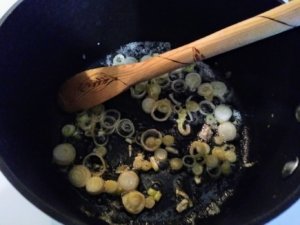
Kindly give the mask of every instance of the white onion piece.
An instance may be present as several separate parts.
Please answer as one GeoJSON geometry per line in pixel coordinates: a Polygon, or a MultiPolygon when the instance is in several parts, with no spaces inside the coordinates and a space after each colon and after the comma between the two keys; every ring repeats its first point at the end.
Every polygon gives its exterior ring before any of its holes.
{"type": "Polygon", "coordinates": [[[76,155],[76,151],[72,144],[67,143],[63,143],[56,146],[53,151],[53,161],[58,165],[63,166],[67,166],[73,163],[75,159],[76,155]]]}
{"type": "Polygon", "coordinates": [[[152,108],[153,108],[156,101],[152,98],[148,97],[146,97],[142,102],[142,108],[144,112],[150,114],[152,110],[152,108]]]}
{"type": "Polygon", "coordinates": [[[130,191],[134,190],[138,187],[139,183],[139,178],[137,174],[135,172],[131,171],[126,171],[122,173],[121,173],[118,179],[118,183],[121,189],[125,191],[130,191]]]}
{"type": "Polygon", "coordinates": [[[227,92],[228,91],[227,87],[224,82],[218,81],[214,81],[210,83],[212,84],[211,85],[213,88],[213,95],[216,96],[223,97],[227,92]]]}
{"type": "Polygon", "coordinates": [[[158,149],[154,152],[154,157],[158,162],[162,162],[166,161],[168,156],[168,152],[164,149],[160,149],[162,148],[158,149]]]}
{"type": "Polygon", "coordinates": [[[81,188],[85,186],[87,182],[87,181],[91,176],[91,174],[88,168],[82,165],[76,165],[70,170],[68,176],[70,183],[74,186],[78,188],[81,188]]]}
{"type": "Polygon", "coordinates": [[[114,66],[119,65],[121,65],[125,63],[125,56],[121,54],[117,54],[113,59],[112,65],[114,66]]]}
{"type": "Polygon", "coordinates": [[[223,140],[225,141],[231,141],[235,139],[237,135],[237,131],[235,126],[230,122],[225,122],[221,124],[218,127],[218,134],[225,139],[223,140]]]}
{"type": "Polygon", "coordinates": [[[104,190],[104,180],[100,177],[95,177],[97,176],[93,177],[92,177],[87,180],[86,185],[86,189],[87,193],[91,194],[92,195],[97,195],[103,192],[104,190]]]}
{"type": "Polygon", "coordinates": [[[202,84],[198,87],[197,93],[201,96],[206,97],[212,96],[213,94],[213,88],[211,84],[209,83],[204,83],[202,84]]]}
{"type": "Polygon", "coordinates": [[[197,90],[198,86],[200,85],[202,80],[200,74],[193,72],[192,73],[188,73],[185,78],[185,82],[189,90],[193,92],[197,90]]]}
{"type": "Polygon", "coordinates": [[[124,64],[128,64],[137,63],[138,61],[136,58],[128,56],[128,57],[125,58],[124,63],[124,64]]]}
{"type": "Polygon", "coordinates": [[[215,109],[214,113],[216,120],[220,123],[226,122],[227,121],[231,118],[232,114],[232,111],[229,106],[222,104],[220,105],[218,105],[215,109]]]}
{"type": "Polygon", "coordinates": [[[131,191],[122,196],[122,202],[127,212],[131,213],[132,214],[139,214],[144,209],[145,205],[145,198],[143,194],[137,191],[131,191]]]}

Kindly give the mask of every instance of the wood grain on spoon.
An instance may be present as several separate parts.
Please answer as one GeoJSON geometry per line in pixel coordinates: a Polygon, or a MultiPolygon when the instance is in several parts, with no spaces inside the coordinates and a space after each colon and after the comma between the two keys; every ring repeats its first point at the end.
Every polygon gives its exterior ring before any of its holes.
{"type": "Polygon", "coordinates": [[[228,27],[191,43],[154,57],[146,61],[132,64],[108,67],[104,67],[87,70],[76,75],[64,83],[59,92],[59,100],[64,110],[70,112],[86,109],[106,101],[126,90],[132,85],[141,81],[150,79],[196,61],[206,59],[246,45],[277,34],[294,28],[300,25],[300,0],[295,0],[286,4],[277,7],[261,14],[228,27]]]}

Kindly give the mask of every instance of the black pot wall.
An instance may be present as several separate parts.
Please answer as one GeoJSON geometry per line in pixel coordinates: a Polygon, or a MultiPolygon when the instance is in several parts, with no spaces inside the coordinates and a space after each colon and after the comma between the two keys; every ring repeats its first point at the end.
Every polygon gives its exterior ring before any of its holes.
{"type": "MultiPolygon", "coordinates": [[[[28,198],[47,213],[66,224],[103,224],[89,219],[82,214],[76,206],[77,196],[68,190],[68,183],[58,176],[51,166],[51,151],[58,137],[54,135],[59,130],[61,112],[56,104],[56,94],[61,82],[121,45],[134,41],[170,41],[174,47],[204,36],[212,32],[280,4],[274,0],[214,1],[189,0],[183,1],[172,1],[70,0],[63,1],[25,0],[13,13],[0,28],[0,91],[0,156],[1,168],[13,184],[28,198]],[[81,60],[84,53],[88,59],[81,60]]],[[[298,198],[300,191],[300,169],[289,179],[283,180],[280,175],[283,164],[299,155],[300,140],[298,136],[300,128],[294,117],[294,110],[300,102],[300,93],[298,89],[300,69],[298,61],[300,54],[299,29],[298,29],[211,59],[209,63],[218,62],[218,69],[232,71],[231,81],[241,101],[250,129],[251,138],[250,147],[250,158],[259,162],[256,166],[246,171],[237,193],[227,204],[223,212],[214,218],[205,220],[200,224],[221,225],[261,224],[285,209],[298,198]]]]}

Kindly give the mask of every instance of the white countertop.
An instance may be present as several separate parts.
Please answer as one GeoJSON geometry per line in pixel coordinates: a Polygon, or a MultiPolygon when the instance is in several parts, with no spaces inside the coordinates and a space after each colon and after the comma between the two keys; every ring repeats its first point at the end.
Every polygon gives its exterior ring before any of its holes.
{"type": "MultiPolygon", "coordinates": [[[[61,225],[57,222],[38,209],[33,205],[18,192],[6,179],[0,171],[0,224],[3,225],[61,225]]],[[[300,199],[295,204],[268,224],[266,225],[300,225],[300,216],[296,215],[300,212],[300,199]]],[[[4,13],[18,0],[0,0],[0,19],[4,14],[4,13]]]]}

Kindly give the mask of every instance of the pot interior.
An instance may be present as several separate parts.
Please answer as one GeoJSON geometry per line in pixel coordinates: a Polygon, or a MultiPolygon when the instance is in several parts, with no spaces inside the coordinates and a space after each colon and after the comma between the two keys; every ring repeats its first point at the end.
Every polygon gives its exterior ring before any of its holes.
{"type": "MultiPolygon", "coordinates": [[[[1,76],[0,89],[0,151],[2,168],[8,177],[22,193],[43,210],[66,224],[103,224],[99,221],[89,218],[80,212],[78,195],[70,190],[68,182],[57,174],[51,162],[53,147],[57,144],[59,132],[65,115],[59,108],[56,101],[58,89],[65,79],[83,70],[100,58],[127,43],[134,41],[166,41],[171,43],[173,48],[197,39],[229,25],[269,9],[279,4],[273,0],[253,0],[221,2],[197,1],[175,1],[171,3],[159,1],[111,1],[107,0],[69,1],[62,3],[58,0],[46,1],[29,0],[23,2],[4,23],[0,29],[0,72],[1,76]]],[[[207,219],[201,220],[201,224],[261,224],[287,207],[299,196],[299,169],[289,179],[282,179],[281,170],[285,162],[294,159],[299,153],[300,139],[296,136],[300,131],[300,127],[294,116],[296,107],[299,103],[300,95],[298,86],[300,70],[296,60],[300,57],[299,29],[291,31],[211,59],[206,62],[220,71],[231,71],[232,75],[229,81],[233,86],[242,106],[250,137],[248,160],[257,162],[255,166],[246,170],[233,197],[226,203],[221,214],[207,219]]]]}

